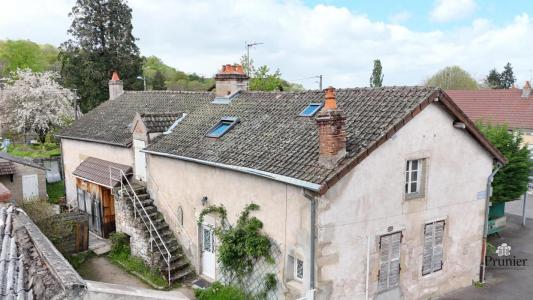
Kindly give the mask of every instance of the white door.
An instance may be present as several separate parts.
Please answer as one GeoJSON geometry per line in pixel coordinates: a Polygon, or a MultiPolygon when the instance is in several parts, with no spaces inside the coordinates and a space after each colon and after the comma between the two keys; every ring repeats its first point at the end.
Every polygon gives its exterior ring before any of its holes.
{"type": "Polygon", "coordinates": [[[215,279],[215,268],[216,260],[215,247],[214,243],[215,243],[214,231],[212,227],[208,225],[202,225],[201,228],[202,253],[201,264],[202,275],[204,275],[210,278],[215,279]]]}
{"type": "Polygon", "coordinates": [[[22,178],[23,200],[28,200],[35,199],[39,197],[38,178],[39,177],[35,174],[31,175],[23,175],[22,178]]]}
{"type": "Polygon", "coordinates": [[[138,140],[134,139],[133,142],[135,161],[135,175],[136,179],[142,181],[146,182],[146,157],[145,153],[140,151],[141,150],[145,148],[145,142],[141,140],[138,140]]]}

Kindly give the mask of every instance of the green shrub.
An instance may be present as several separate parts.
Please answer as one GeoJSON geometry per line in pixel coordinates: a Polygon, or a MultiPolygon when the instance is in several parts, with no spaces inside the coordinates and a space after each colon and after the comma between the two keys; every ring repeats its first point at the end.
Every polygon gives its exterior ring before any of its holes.
{"type": "Polygon", "coordinates": [[[129,237],[127,234],[120,232],[113,232],[115,233],[111,233],[109,238],[111,242],[112,246],[111,247],[111,252],[116,254],[125,253],[130,254],[129,241],[129,237]]]}
{"type": "Polygon", "coordinates": [[[64,181],[63,180],[53,183],[47,183],[47,191],[50,203],[57,204],[59,203],[59,199],[65,196],[65,190],[64,181]]]}
{"type": "Polygon", "coordinates": [[[219,282],[214,282],[209,288],[202,290],[196,290],[195,293],[198,300],[243,300],[247,299],[246,295],[243,291],[238,288],[234,286],[228,285],[224,285],[219,282]]]}

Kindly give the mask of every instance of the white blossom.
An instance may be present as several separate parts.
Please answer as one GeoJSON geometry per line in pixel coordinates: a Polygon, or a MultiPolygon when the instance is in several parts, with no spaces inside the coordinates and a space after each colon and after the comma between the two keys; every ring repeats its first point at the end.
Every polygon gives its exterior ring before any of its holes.
{"type": "Polygon", "coordinates": [[[35,73],[28,69],[19,69],[13,75],[6,85],[0,98],[0,117],[9,128],[17,132],[36,132],[42,140],[49,131],[56,127],[64,126],[74,118],[74,110],[73,105],[76,95],[70,90],[62,87],[57,81],[59,77],[58,73],[49,71],[41,73],[35,73]]]}

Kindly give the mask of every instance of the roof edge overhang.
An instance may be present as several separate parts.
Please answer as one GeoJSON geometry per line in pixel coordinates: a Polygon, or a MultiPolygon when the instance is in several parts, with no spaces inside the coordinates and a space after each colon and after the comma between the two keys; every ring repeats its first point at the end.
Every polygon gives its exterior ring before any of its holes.
{"type": "Polygon", "coordinates": [[[278,174],[267,172],[251,168],[244,167],[224,164],[208,161],[182,156],[159,152],[148,150],[140,150],[143,152],[154,155],[170,158],[186,161],[197,163],[210,166],[216,167],[262,177],[281,182],[306,189],[311,191],[318,192],[322,185],[314,183],[278,174]]]}
{"type": "Polygon", "coordinates": [[[128,144],[117,143],[99,140],[92,139],[86,138],[75,137],[71,136],[59,135],[55,135],[56,138],[65,139],[75,140],[80,141],[96,143],[122,147],[125,148],[130,148],[132,143],[132,142],[126,143],[128,144]]]}
{"type": "Polygon", "coordinates": [[[360,152],[354,157],[342,163],[339,170],[324,181],[318,192],[322,196],[335,184],[375,150],[384,143],[425,108],[435,101],[440,101],[449,112],[460,121],[464,123],[467,130],[495,160],[502,164],[506,164],[507,160],[503,154],[491,143],[487,139],[476,127],[475,125],[466,115],[440,87],[434,91],[427,99],[423,101],[401,119],[377,140],[368,147],[360,152]]]}

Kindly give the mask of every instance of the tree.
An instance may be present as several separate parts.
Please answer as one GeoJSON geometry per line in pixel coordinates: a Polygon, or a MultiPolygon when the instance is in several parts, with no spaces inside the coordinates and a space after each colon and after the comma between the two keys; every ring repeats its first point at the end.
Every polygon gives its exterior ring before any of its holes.
{"type": "Polygon", "coordinates": [[[139,49],[135,43],[136,39],[132,34],[133,27],[131,22],[132,12],[124,0],[77,0],[69,15],[72,19],[72,23],[68,32],[72,38],[63,43],[60,47],[61,74],[67,87],[76,88],[81,98],[80,105],[83,112],[87,112],[108,99],[108,82],[113,71],[118,71],[126,89],[133,90],[139,90],[143,89],[143,83],[136,77],[142,74],[142,66],[143,60],[140,56],[139,49]]]}
{"type": "Polygon", "coordinates": [[[278,68],[274,73],[270,73],[270,68],[266,65],[260,66],[259,68],[255,68],[253,64],[253,59],[250,59],[250,64],[248,65],[247,55],[242,55],[240,63],[243,67],[244,72],[246,73],[250,70],[251,77],[249,81],[249,89],[252,91],[300,91],[304,89],[302,85],[289,82],[281,78],[281,74],[278,68]]]}
{"type": "Polygon", "coordinates": [[[485,85],[493,89],[497,89],[500,88],[501,84],[500,78],[502,77],[494,67],[489,73],[489,74],[485,79],[484,81],[485,85]]]}
{"type": "Polygon", "coordinates": [[[73,102],[76,96],[73,92],[68,89],[63,88],[57,81],[60,76],[55,72],[47,71],[43,73],[34,73],[29,69],[25,69],[14,72],[14,77],[9,80],[2,94],[2,99],[0,99],[0,106],[5,107],[0,117],[5,119],[10,129],[20,133],[34,132],[39,136],[39,140],[44,143],[48,132],[54,128],[66,125],[74,118],[74,113],[73,102]]]}
{"type": "Polygon", "coordinates": [[[504,66],[504,70],[500,75],[500,88],[507,89],[512,88],[516,80],[514,76],[513,70],[511,65],[509,62],[504,66]]]}
{"type": "Polygon", "coordinates": [[[381,87],[383,82],[383,78],[384,76],[382,73],[382,67],[381,63],[379,59],[375,59],[377,60],[374,60],[374,65],[371,77],[370,78],[370,87],[381,87]]]}
{"type": "Polygon", "coordinates": [[[497,147],[503,154],[508,159],[508,163],[501,168],[495,176],[492,185],[493,189],[493,193],[491,197],[491,202],[504,202],[516,200],[528,190],[529,175],[533,168],[533,163],[529,157],[529,151],[523,143],[521,132],[511,132],[506,125],[493,125],[489,123],[486,124],[479,122],[477,126],[493,145],[497,147]]]}
{"type": "Polygon", "coordinates": [[[0,76],[9,76],[11,72],[13,72],[20,68],[21,69],[28,68],[35,72],[39,72],[51,70],[56,71],[58,70],[58,59],[57,61],[58,52],[57,48],[48,44],[41,45],[27,40],[7,40],[5,41],[0,41],[0,76]]]}
{"type": "Polygon", "coordinates": [[[167,88],[165,83],[165,79],[161,72],[157,70],[152,81],[152,89],[155,90],[166,90],[167,88]]]}
{"type": "Polygon", "coordinates": [[[432,86],[439,87],[446,90],[473,90],[478,89],[478,84],[474,78],[467,72],[462,69],[458,66],[451,66],[443,69],[438,72],[427,80],[425,83],[426,86],[432,86]]]}

